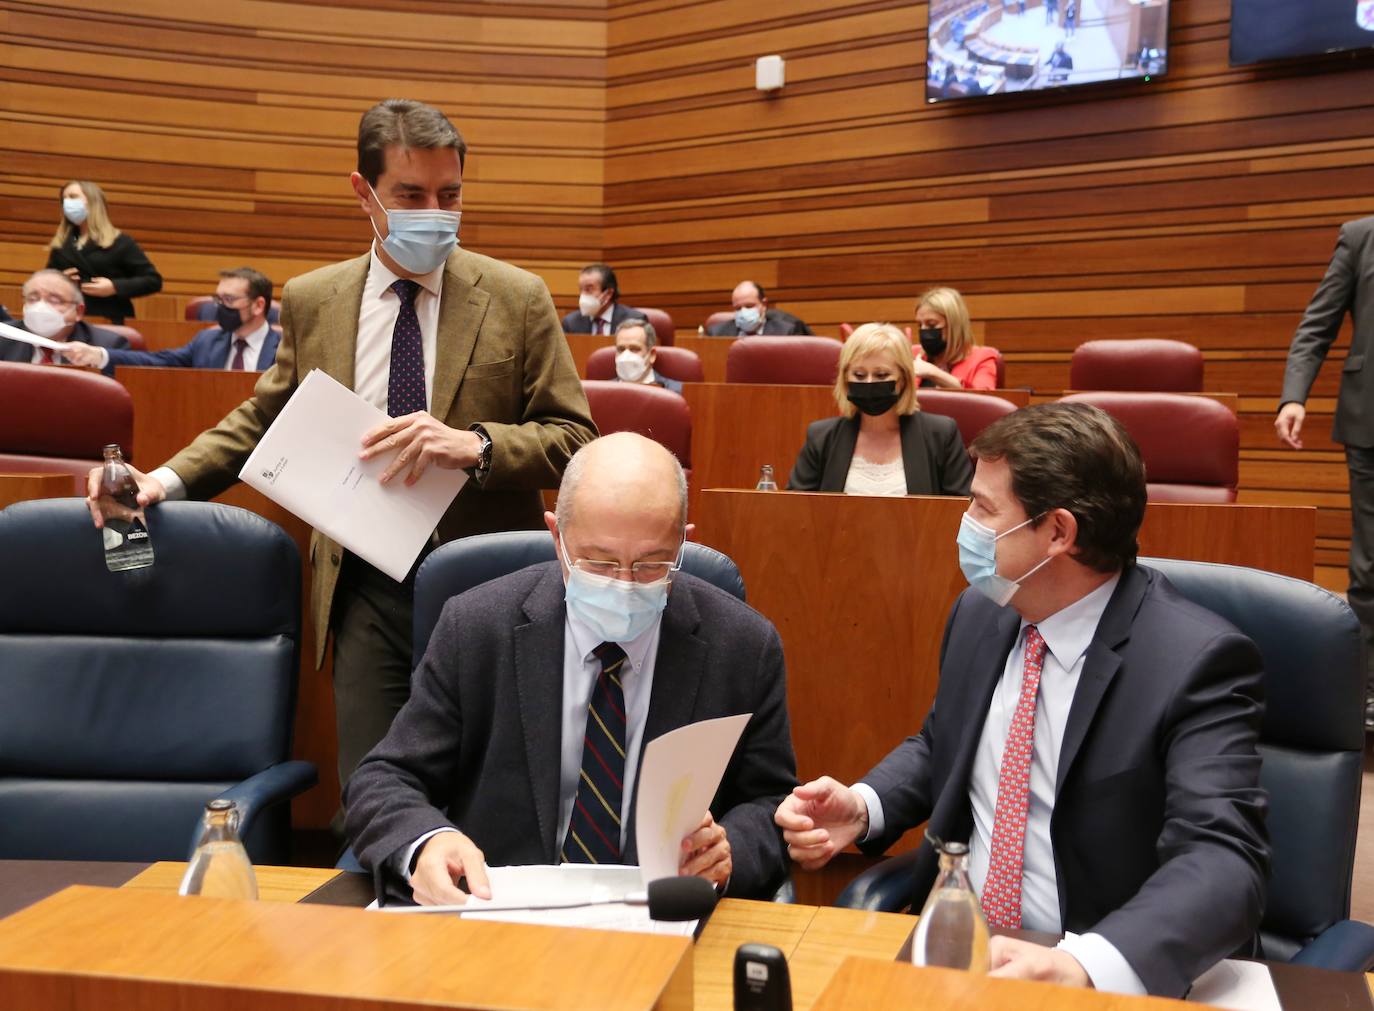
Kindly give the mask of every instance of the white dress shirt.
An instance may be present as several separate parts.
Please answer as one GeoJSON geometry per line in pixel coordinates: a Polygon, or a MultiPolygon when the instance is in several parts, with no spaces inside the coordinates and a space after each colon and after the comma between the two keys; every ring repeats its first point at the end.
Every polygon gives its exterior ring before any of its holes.
{"type": "Polygon", "coordinates": [[[236,350],[236,342],[243,339],[247,345],[243,354],[243,363],[244,369],[249,371],[256,370],[258,359],[264,343],[270,331],[270,324],[265,318],[261,325],[251,333],[241,336],[236,333],[230,332],[229,350],[223,369],[232,370],[236,350]]]}
{"type": "MultiPolygon", "coordinates": [[[[1062,930],[1050,821],[1054,805],[1059,757],[1070,710],[1089,646],[1119,580],[1118,576],[1035,625],[1047,643],[1037,699],[1022,877],[1022,927],[1057,934],[1062,930]]],[[[980,894],[987,876],[1000,768],[1009,727],[1021,693],[1027,622],[1023,621],[990,703],[974,756],[969,789],[974,827],[970,845],[969,876],[974,890],[980,894]]],[[[1146,989],[1121,953],[1100,934],[1069,935],[1059,946],[1078,959],[1098,990],[1144,995],[1146,989]]],[[[880,799],[867,783],[853,786],[868,806],[870,825],[867,837],[882,835],[884,823],[880,799]]]]}
{"type": "MultiPolygon", "coordinates": [[[[580,777],[585,729],[592,693],[601,668],[593,652],[603,641],[569,610],[566,617],[563,656],[558,828],[557,840],[561,844],[567,834],[580,777]]],[[[621,809],[621,849],[628,838],[629,820],[650,699],[661,628],[660,619],[636,639],[618,643],[627,655],[620,673],[626,707],[627,735],[621,809]]],[[[425,833],[407,848],[398,852],[396,869],[407,881],[415,852],[433,835],[457,829],[446,827],[425,833]]]]}
{"type": "MultiPolygon", "coordinates": [[[[385,412],[387,403],[392,335],[400,308],[399,297],[388,287],[399,278],[378,259],[374,242],[360,308],[355,355],[354,392],[385,412]]],[[[413,279],[422,287],[416,294],[414,304],[421,331],[425,370],[426,404],[432,404],[437,340],[438,316],[444,266],[440,266],[430,273],[413,279]]],[[[186,497],[186,486],[174,471],[164,466],[157,468],[149,474],[162,483],[168,500],[180,500],[186,497]]]]}

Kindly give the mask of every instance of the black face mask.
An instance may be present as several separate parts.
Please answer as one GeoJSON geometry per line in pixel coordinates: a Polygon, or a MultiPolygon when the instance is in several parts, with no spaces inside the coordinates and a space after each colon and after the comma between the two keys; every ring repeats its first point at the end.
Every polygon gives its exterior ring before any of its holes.
{"type": "Polygon", "coordinates": [[[239,310],[222,304],[217,306],[216,315],[216,323],[224,331],[232,333],[245,324],[239,310]]]}
{"type": "Polygon", "coordinates": [[[944,353],[948,346],[942,328],[923,328],[919,329],[919,342],[927,359],[933,361],[944,353]]]}
{"type": "Polygon", "coordinates": [[[847,399],[861,412],[870,416],[879,416],[893,408],[900,398],[896,381],[885,381],[863,382],[850,381],[848,385],[847,399]]]}

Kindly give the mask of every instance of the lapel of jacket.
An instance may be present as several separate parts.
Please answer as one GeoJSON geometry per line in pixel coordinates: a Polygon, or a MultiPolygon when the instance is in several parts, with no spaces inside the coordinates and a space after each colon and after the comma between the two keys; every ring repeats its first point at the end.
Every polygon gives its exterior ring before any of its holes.
{"type": "Polygon", "coordinates": [[[556,863],[562,732],[561,712],[565,621],[563,581],[558,566],[551,566],[523,603],[523,611],[529,622],[514,628],[515,675],[521,725],[524,737],[530,782],[541,841],[548,862],[556,863]]]}
{"type": "Polygon", "coordinates": [[[274,361],[279,341],[279,332],[269,327],[269,331],[259,351],[256,363],[257,371],[264,371],[272,365],[274,361]]]}
{"type": "Polygon", "coordinates": [[[231,335],[222,329],[214,329],[203,343],[203,354],[198,356],[193,353],[193,363],[196,367],[216,369],[222,369],[227,365],[232,351],[231,335]]]}
{"type": "Polygon", "coordinates": [[[637,863],[636,817],[639,776],[645,750],[651,741],[694,720],[697,698],[709,651],[708,643],[696,635],[701,619],[690,587],[681,579],[672,589],[664,612],[648,710],[642,735],[635,780],[636,790],[629,811],[630,824],[626,837],[624,860],[628,863],[637,863]]]}
{"type": "Polygon", "coordinates": [[[855,454],[860,427],[860,420],[856,417],[840,419],[833,433],[830,451],[825,453],[825,463],[821,481],[820,491],[842,491],[846,483],[848,472],[855,454]]]}
{"type": "Polygon", "coordinates": [[[311,368],[318,367],[350,389],[354,389],[359,314],[371,256],[370,252],[344,265],[334,283],[333,291],[321,302],[314,326],[309,333],[297,335],[297,355],[298,381],[302,381],[311,368]],[[316,337],[306,348],[302,338],[316,337]]]}
{"type": "Polygon", "coordinates": [[[489,302],[489,293],[476,287],[482,273],[470,255],[459,248],[446,261],[436,337],[436,361],[430,414],[444,422],[451,410],[464,372],[470,360],[489,302]]]}
{"type": "Polygon", "coordinates": [[[1086,653],[1084,664],[1070,709],[1059,757],[1055,792],[1057,797],[1076,758],[1108,687],[1120,668],[1121,660],[1118,648],[1129,640],[1132,624],[1149,584],[1148,576],[1137,566],[1133,565],[1123,571],[1119,584],[1114,591],[1086,653]]]}
{"type": "Polygon", "coordinates": [[[926,450],[923,422],[919,413],[901,417],[899,422],[901,451],[908,494],[930,494],[932,489],[938,489],[930,469],[929,456],[926,450]]]}

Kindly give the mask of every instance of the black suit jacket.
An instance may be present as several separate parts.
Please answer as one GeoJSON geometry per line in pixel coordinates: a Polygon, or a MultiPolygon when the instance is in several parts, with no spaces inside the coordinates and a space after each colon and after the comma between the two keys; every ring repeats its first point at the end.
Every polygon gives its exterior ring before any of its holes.
{"type": "Polygon", "coordinates": [[[102,276],[110,279],[116,289],[113,296],[86,296],[86,312],[91,315],[103,316],[118,324],[135,313],[131,299],[161,291],[163,281],[160,274],[132,237],[122,232],[109,247],[98,247],[90,240],[82,248],[77,245],[79,233],[73,229],[67,242],[59,249],[50,249],[46,267],[61,270],[76,266],[83,282],[102,276]]]}
{"type": "MultiPolygon", "coordinates": [[[[901,449],[908,495],[969,495],[973,468],[956,423],[948,417],[917,412],[900,418],[901,449]]],[[[787,490],[843,492],[860,431],[860,417],[851,418],[838,417],[819,420],[809,425],[806,440],[788,480],[787,490]]]]}
{"type": "MultiPolygon", "coordinates": [[[[1180,997],[1203,970],[1247,944],[1258,930],[1265,899],[1269,852],[1265,823],[1267,797],[1259,785],[1260,760],[1256,747],[1263,709],[1261,657],[1255,645],[1228,622],[1183,598],[1161,574],[1140,565],[1124,571],[1089,647],[1061,746],[1050,827],[1063,929],[1102,934],[1120,951],[1152,994],[1180,997]]],[[[968,840],[973,832],[969,788],[975,751],[992,695],[1020,629],[1020,616],[970,589],[957,600],[944,633],[937,697],[920,733],[902,743],[864,777],[884,805],[885,834],[862,845],[878,852],[929,817],[929,831],[941,839],[968,840]]],[[[914,872],[914,904],[919,909],[934,880],[937,860],[924,842],[914,872]]]]}
{"type": "Polygon", "coordinates": [[[1374,371],[1374,260],[1374,217],[1368,217],[1343,224],[1329,268],[1317,289],[1292,340],[1288,356],[1280,403],[1304,402],[1327,354],[1337,337],[1347,311],[1353,319],[1353,337],[1343,367],[1332,439],[1343,444],[1364,447],[1374,446],[1374,371]]]}
{"type": "MultiPolygon", "coordinates": [[[[80,319],[75,325],[68,339],[113,350],[128,348],[129,344],[125,336],[89,324],[80,319]]],[[[28,363],[32,361],[33,347],[23,342],[0,337],[0,361],[28,363]]],[[[109,364],[103,371],[106,375],[113,375],[113,364],[109,364]]],[[[22,322],[15,322],[14,325],[22,328],[22,322]]]]}
{"type": "MultiPolygon", "coordinates": [[[[592,333],[592,318],[584,315],[580,311],[576,310],[562,317],[562,328],[565,333],[592,333]]],[[[609,336],[613,336],[617,327],[627,319],[633,318],[644,319],[643,314],[637,309],[618,302],[613,305],[610,332],[609,336]]]]}
{"type": "MultiPolygon", "coordinates": [[[[346,833],[363,865],[388,869],[390,857],[431,829],[452,825],[473,838],[492,866],[557,862],[565,604],[560,566],[555,561],[531,567],[483,585],[448,601],[412,680],[411,696],[384,739],[363,761],[345,789],[346,833]]],[[[753,712],[710,808],[730,839],[733,867],[728,893],[748,897],[768,896],[787,874],[787,854],[772,813],[796,783],[780,637],[767,620],[731,595],[684,573],[676,575],[665,610],[643,743],[694,721],[753,712]]],[[[632,807],[625,861],[637,860],[632,807]]]]}
{"type": "MultiPolygon", "coordinates": [[[[810,336],[814,335],[808,325],[797,317],[778,309],[768,308],[765,312],[764,324],[758,335],[769,336],[810,336]]],[[[742,336],[732,318],[713,325],[707,329],[707,334],[713,336],[742,336]]]]}

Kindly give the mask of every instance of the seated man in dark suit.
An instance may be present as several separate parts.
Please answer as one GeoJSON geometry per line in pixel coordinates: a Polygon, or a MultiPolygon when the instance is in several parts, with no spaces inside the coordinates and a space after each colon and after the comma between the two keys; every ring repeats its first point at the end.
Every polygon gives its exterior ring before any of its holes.
{"type": "MultiPolygon", "coordinates": [[[[59,342],[68,343],[74,348],[91,345],[111,349],[128,347],[128,339],[122,335],[87,324],[84,320],[85,300],[78,283],[60,271],[44,269],[33,274],[23,285],[23,328],[34,334],[59,342]]],[[[64,351],[56,351],[0,337],[0,361],[40,364],[60,363],[68,360],[80,365],[64,351]]]]}
{"type": "Polygon", "coordinates": [[[657,334],[652,324],[644,319],[633,318],[625,321],[618,326],[615,332],[616,370],[618,381],[660,386],[672,392],[681,394],[683,386],[682,382],[660,375],[653,367],[657,353],[657,334]]]}
{"type": "Polygon", "coordinates": [[[583,268],[579,275],[579,310],[563,316],[562,326],[565,333],[587,333],[610,336],[621,323],[628,319],[643,316],[635,308],[621,304],[617,278],[613,269],[604,263],[594,263],[583,268]]]}
{"type": "MultiPolygon", "coordinates": [[[[797,788],[776,812],[791,854],[805,868],[819,867],[851,842],[878,853],[922,821],[936,838],[970,842],[970,878],[991,925],[1078,934],[1052,949],[1005,937],[992,937],[993,973],[1124,992],[1181,997],[1200,973],[1254,940],[1265,902],[1269,854],[1257,742],[1262,713],[1262,660],[1255,645],[1227,622],[1183,598],[1161,574],[1136,563],[1137,533],[1146,508],[1145,473],[1138,449],[1115,419],[1088,405],[1051,403],[1022,409],[990,425],[972,444],[977,461],[971,500],[958,537],[960,565],[972,586],[956,601],[946,626],[936,700],[919,733],[903,742],[852,788],[826,776],[797,788]]],[[[912,906],[919,911],[936,874],[936,857],[926,842],[914,865],[912,906]]]]}
{"type": "Polygon", "coordinates": [[[576,453],[561,480],[557,515],[545,514],[561,560],[536,565],[475,588],[448,601],[411,683],[411,696],[380,744],[363,760],[345,788],[346,833],[361,862],[375,872],[378,884],[427,904],[465,902],[460,877],[475,895],[490,895],[485,866],[564,862],[636,863],[633,791],[646,742],[689,723],[741,713],[752,713],[709,811],[681,844],[679,874],[702,876],[739,897],[767,897],[787,874],[786,854],[772,811],[796,783],[780,637],[768,621],[729,593],[677,570],[686,534],[686,481],[676,459],[661,446],[633,433],[617,433],[592,442],[576,453]]]}
{"type": "Polygon", "coordinates": [[[189,343],[177,348],[156,351],[114,350],[88,346],[75,346],[65,357],[78,364],[101,368],[108,366],[152,366],[264,371],[273,364],[281,332],[270,327],[267,316],[272,300],[272,282],[258,271],[243,267],[221,272],[216,294],[217,325],[198,332],[189,343]]]}
{"type": "Polygon", "coordinates": [[[735,313],[734,318],[711,326],[707,331],[708,335],[738,337],[764,335],[777,336],[812,335],[810,328],[799,318],[777,309],[770,308],[763,289],[754,282],[747,280],[738,284],[732,293],[732,303],[735,313]]]}

